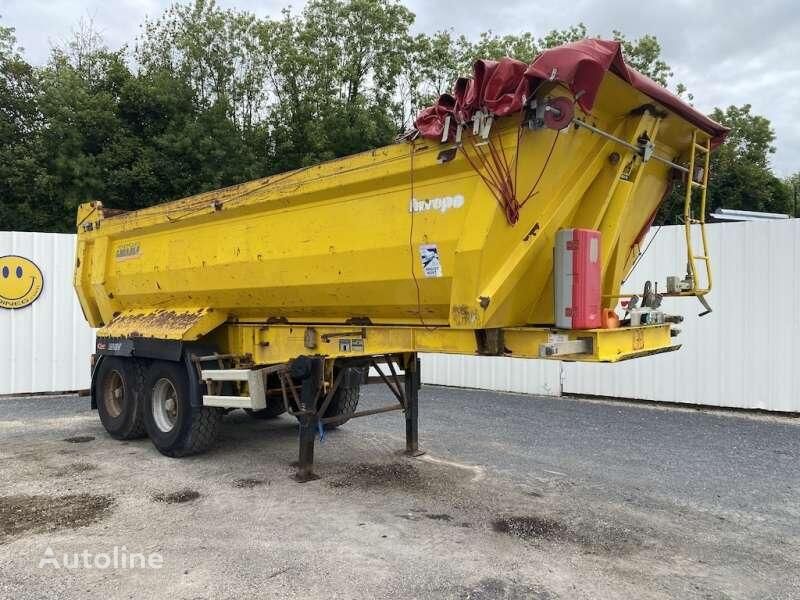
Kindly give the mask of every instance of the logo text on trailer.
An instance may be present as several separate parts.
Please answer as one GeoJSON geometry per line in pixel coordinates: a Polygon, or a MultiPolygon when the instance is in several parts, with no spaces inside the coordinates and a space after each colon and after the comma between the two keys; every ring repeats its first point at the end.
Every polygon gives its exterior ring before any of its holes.
{"type": "Polygon", "coordinates": [[[115,252],[115,257],[117,261],[127,260],[137,258],[140,256],[140,246],[139,242],[130,242],[120,245],[115,252]]]}
{"type": "Polygon", "coordinates": [[[436,197],[429,199],[412,199],[409,203],[409,207],[408,211],[411,213],[419,213],[429,211],[436,211],[444,213],[451,209],[457,209],[462,207],[466,201],[463,195],[458,194],[453,196],[436,197]]]}

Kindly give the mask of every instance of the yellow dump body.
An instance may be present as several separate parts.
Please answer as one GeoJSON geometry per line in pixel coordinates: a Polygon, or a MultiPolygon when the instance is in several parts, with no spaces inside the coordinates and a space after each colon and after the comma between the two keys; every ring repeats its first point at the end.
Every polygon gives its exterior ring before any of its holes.
{"type": "MultiPolygon", "coordinates": [[[[419,139],[129,213],[111,215],[99,202],[83,205],[79,212],[75,287],[87,319],[103,336],[195,340],[213,332],[222,350],[262,348],[261,361],[284,359],[255,334],[240,334],[232,324],[344,326],[351,324],[391,327],[416,332],[418,341],[440,331],[456,337],[456,331],[519,328],[553,325],[553,238],[560,228],[579,227],[601,230],[602,289],[607,307],[615,304],[620,284],[639,252],[635,240],[647,226],[666,190],[671,167],[661,160],[644,160],[631,148],[593,130],[572,125],[560,131],[522,127],[522,114],[495,120],[490,135],[512,166],[516,189],[535,192],[519,211],[519,221],[512,225],[462,147],[419,139]],[[426,274],[421,255],[434,248],[440,263],[426,274]],[[217,329],[228,322],[228,332],[217,329]]],[[[660,110],[634,110],[653,101],[610,72],[606,73],[590,116],[577,111],[575,117],[634,146],[644,133],[655,144],[655,155],[685,163],[694,135],[708,137],[678,115],[660,110]]],[[[658,341],[638,349],[664,350],[669,344],[669,326],[661,326],[658,341]]],[[[555,83],[542,90],[543,97],[573,97],[567,89],[555,83]]],[[[487,141],[467,131],[463,132],[474,151],[487,141]]],[[[431,349],[447,350],[444,341],[431,349]]]]}

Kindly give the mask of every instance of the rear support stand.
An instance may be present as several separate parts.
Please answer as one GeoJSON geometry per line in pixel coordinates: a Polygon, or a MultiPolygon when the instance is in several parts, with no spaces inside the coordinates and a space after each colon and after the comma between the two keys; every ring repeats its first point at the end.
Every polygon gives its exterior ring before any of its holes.
{"type": "Polygon", "coordinates": [[[416,354],[412,354],[408,359],[405,371],[404,380],[405,411],[406,433],[406,447],[405,454],[414,457],[424,454],[424,451],[419,449],[418,430],[418,399],[420,384],[420,361],[416,354]]]}

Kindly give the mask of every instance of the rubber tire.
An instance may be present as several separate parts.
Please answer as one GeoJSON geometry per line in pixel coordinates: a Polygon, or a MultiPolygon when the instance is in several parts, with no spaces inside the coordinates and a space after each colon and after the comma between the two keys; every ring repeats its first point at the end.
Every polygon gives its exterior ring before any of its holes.
{"type": "Polygon", "coordinates": [[[144,366],[138,361],[132,358],[127,358],[108,356],[102,359],[97,369],[94,387],[96,395],[95,400],[100,420],[102,424],[111,437],[118,440],[127,440],[145,437],[146,431],[143,416],[144,409],[142,400],[143,378],[144,366]],[[107,380],[115,372],[120,376],[123,388],[123,397],[124,401],[119,415],[115,417],[109,413],[103,397],[103,393],[107,380]]]}
{"type": "MultiPolygon", "coordinates": [[[[342,387],[337,390],[323,416],[325,418],[337,416],[344,414],[351,415],[356,411],[360,396],[360,385],[355,385],[350,387],[342,387]]],[[[326,424],[324,429],[329,430],[335,429],[347,422],[349,418],[337,423],[326,424]]]]}
{"type": "Polygon", "coordinates": [[[151,440],[160,453],[168,457],[177,458],[201,453],[213,446],[217,438],[222,416],[222,410],[218,408],[192,406],[190,399],[188,374],[183,363],[164,361],[153,361],[146,370],[143,398],[145,428],[151,440]],[[152,403],[153,388],[160,379],[168,379],[175,390],[177,398],[177,416],[175,425],[171,431],[165,432],[158,427],[153,416],[152,403]]]}
{"type": "Polygon", "coordinates": [[[281,399],[274,398],[271,402],[268,402],[267,407],[260,410],[244,409],[248,416],[256,420],[268,420],[277,418],[286,412],[286,410],[281,399]]]}

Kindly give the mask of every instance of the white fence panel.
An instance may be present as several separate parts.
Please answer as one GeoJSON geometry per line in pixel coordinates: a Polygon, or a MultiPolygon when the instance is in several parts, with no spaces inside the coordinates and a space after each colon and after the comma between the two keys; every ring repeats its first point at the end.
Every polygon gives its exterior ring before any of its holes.
{"type": "MultiPolygon", "coordinates": [[[[800,277],[800,219],[786,221],[715,224],[708,227],[710,249],[714,271],[714,291],[707,297],[715,312],[701,318],[696,317],[701,305],[692,299],[665,299],[664,306],[667,312],[685,315],[686,321],[680,326],[682,333],[676,340],[684,345],[680,351],[611,365],[564,363],[564,393],[593,395],[778,411],[800,411],[800,371],[796,346],[800,333],[800,277]]],[[[649,250],[624,287],[624,291],[640,291],[647,278],[663,280],[666,274],[681,274],[686,270],[681,257],[685,255],[682,226],[663,227],[649,250]]]]}
{"type": "Polygon", "coordinates": [[[19,232],[0,232],[0,255],[18,255],[32,260],[42,271],[44,283],[40,297],[29,306],[18,309],[0,309],[0,394],[64,391],[89,388],[89,359],[94,347],[94,335],[84,319],[72,286],[72,278],[75,255],[75,235],[19,232]]]}
{"type": "Polygon", "coordinates": [[[561,394],[560,373],[559,363],[555,361],[531,360],[513,358],[451,355],[447,354],[422,354],[421,359],[421,377],[423,383],[460,387],[487,389],[511,392],[557,396],[561,394]]]}

